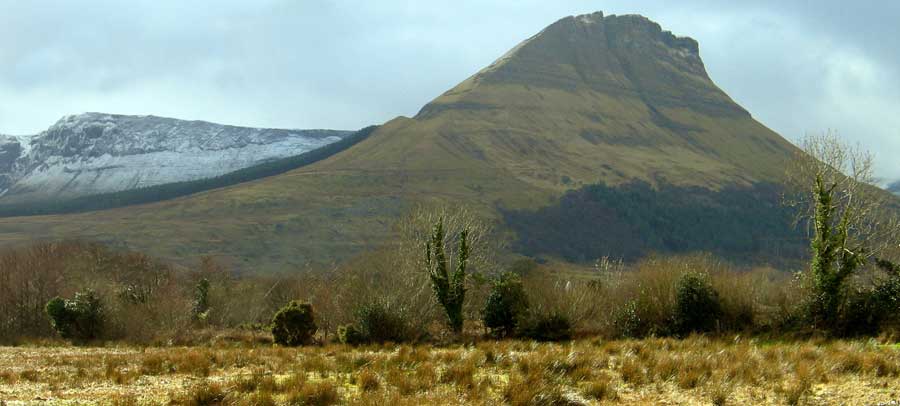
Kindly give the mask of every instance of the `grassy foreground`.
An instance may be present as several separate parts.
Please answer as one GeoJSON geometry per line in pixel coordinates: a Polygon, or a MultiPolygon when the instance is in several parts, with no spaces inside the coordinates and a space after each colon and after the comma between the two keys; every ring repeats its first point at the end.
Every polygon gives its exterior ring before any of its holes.
{"type": "Polygon", "coordinates": [[[481,342],[469,345],[348,347],[340,345],[298,348],[280,348],[267,345],[216,345],[204,347],[106,347],[84,348],[61,346],[0,347],[0,400],[7,405],[32,404],[247,404],[372,405],[471,404],[553,405],[606,404],[836,404],[870,405],[900,400],[900,347],[869,341],[817,341],[763,342],[757,339],[692,337],[687,339],[581,340],[559,344],[544,344],[522,341],[481,342]]]}

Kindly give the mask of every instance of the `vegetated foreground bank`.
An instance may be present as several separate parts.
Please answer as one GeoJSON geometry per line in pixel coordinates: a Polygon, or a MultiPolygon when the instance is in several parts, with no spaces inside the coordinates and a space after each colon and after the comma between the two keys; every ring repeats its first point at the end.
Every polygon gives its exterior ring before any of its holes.
{"type": "Polygon", "coordinates": [[[769,342],[731,337],[712,339],[695,336],[686,339],[602,340],[578,340],[564,344],[517,341],[497,341],[444,347],[400,345],[354,347],[336,345],[288,348],[233,341],[210,346],[157,348],[121,347],[81,348],[32,346],[0,348],[0,398],[10,404],[138,404],[335,405],[507,404],[516,405],[673,404],[837,404],[872,405],[900,399],[900,349],[870,341],[805,341],[769,342]]]}

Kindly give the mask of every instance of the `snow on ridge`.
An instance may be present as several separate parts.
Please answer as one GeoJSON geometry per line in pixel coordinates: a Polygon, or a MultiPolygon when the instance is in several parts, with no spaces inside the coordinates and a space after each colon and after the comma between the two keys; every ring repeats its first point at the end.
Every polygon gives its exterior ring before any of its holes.
{"type": "Polygon", "coordinates": [[[78,196],[119,191],[142,187],[214,177],[271,160],[297,155],[339,140],[351,132],[324,130],[285,130],[230,126],[200,121],[189,121],[151,116],[127,116],[99,113],[86,113],[63,117],[44,132],[26,139],[0,137],[0,148],[10,156],[5,167],[0,169],[0,190],[8,189],[2,200],[25,201],[78,196]]]}

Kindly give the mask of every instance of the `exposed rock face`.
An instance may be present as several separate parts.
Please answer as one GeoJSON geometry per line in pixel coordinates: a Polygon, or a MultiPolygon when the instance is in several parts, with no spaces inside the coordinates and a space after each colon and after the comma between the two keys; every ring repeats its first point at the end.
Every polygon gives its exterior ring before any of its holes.
{"type": "MultiPolygon", "coordinates": [[[[472,86],[498,84],[538,86],[572,91],[589,89],[612,95],[643,97],[656,106],[676,105],[681,107],[686,100],[696,107],[705,107],[714,113],[749,115],[746,111],[732,101],[711,82],[700,57],[698,43],[691,38],[677,37],[643,16],[631,15],[605,17],[599,13],[570,17],[558,21],[516,47],[494,63],[471,78],[472,86]]],[[[461,106],[455,103],[444,103],[439,99],[425,107],[420,117],[428,116],[434,110],[461,106]]]]}
{"type": "Polygon", "coordinates": [[[10,176],[16,161],[22,154],[22,146],[19,140],[15,137],[0,135],[0,191],[4,191],[8,189],[14,181],[12,177],[10,176]]]}
{"type": "Polygon", "coordinates": [[[235,127],[199,121],[187,121],[151,116],[128,116],[97,113],[88,113],[64,117],[47,130],[35,136],[23,147],[17,138],[0,138],[0,172],[4,203],[72,197],[125,190],[168,183],[213,177],[269,160],[299,154],[335,141],[349,133],[341,131],[317,130],[288,130],[235,127]]]}

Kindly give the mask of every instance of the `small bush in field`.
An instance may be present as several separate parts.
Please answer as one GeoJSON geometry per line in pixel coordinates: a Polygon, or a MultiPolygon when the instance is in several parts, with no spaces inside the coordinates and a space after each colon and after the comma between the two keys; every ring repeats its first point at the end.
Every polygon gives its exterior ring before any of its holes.
{"type": "Polygon", "coordinates": [[[881,331],[884,324],[892,321],[896,322],[896,316],[900,307],[900,278],[895,277],[870,289],[860,290],[847,294],[839,312],[838,322],[834,329],[838,334],[846,336],[876,335],[881,331]]]}
{"type": "Polygon", "coordinates": [[[513,333],[517,326],[527,313],[529,306],[527,296],[520,278],[515,273],[505,273],[493,282],[490,293],[482,312],[482,317],[485,327],[491,329],[492,334],[498,337],[505,337],[513,333]]]}
{"type": "Polygon", "coordinates": [[[340,343],[351,345],[358,345],[363,344],[367,342],[367,338],[363,335],[355,325],[351,324],[343,325],[337,328],[337,336],[340,343]]]}
{"type": "Polygon", "coordinates": [[[722,311],[717,292],[713,288],[705,275],[693,272],[685,273],[678,281],[676,288],[676,300],[673,318],[674,332],[678,334],[685,334],[693,332],[706,332],[715,329],[717,320],[721,317],[722,311]]]}
{"type": "Polygon", "coordinates": [[[73,300],[67,300],[57,297],[49,301],[45,307],[45,311],[49,318],[54,329],[65,339],[84,340],[89,340],[98,338],[102,332],[105,316],[101,299],[92,289],[76,293],[73,300]]]}
{"type": "Polygon", "coordinates": [[[296,301],[292,301],[286,306],[280,309],[275,315],[272,322],[272,332],[274,340],[276,344],[291,346],[306,345],[312,343],[313,337],[317,329],[312,306],[307,303],[301,303],[296,301]]]}
{"type": "Polygon", "coordinates": [[[569,319],[561,314],[554,313],[547,315],[540,314],[532,315],[527,318],[520,324],[518,334],[523,337],[532,339],[538,341],[563,341],[571,338],[571,323],[569,319]]]}
{"type": "Polygon", "coordinates": [[[340,326],[338,333],[338,338],[343,343],[353,345],[367,343],[404,342],[411,341],[414,337],[413,331],[401,315],[394,311],[390,307],[377,302],[373,302],[359,307],[355,313],[356,323],[352,325],[340,326]]]}

